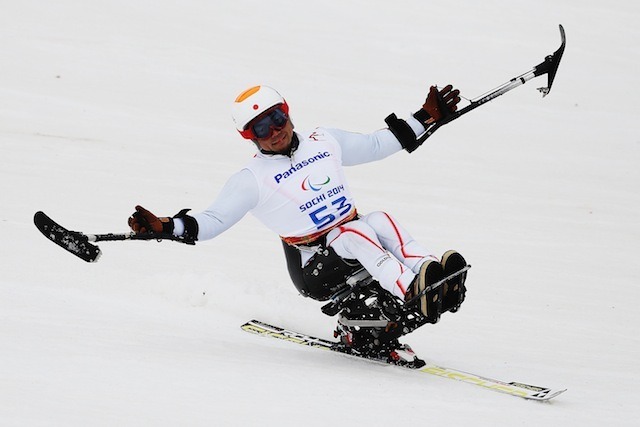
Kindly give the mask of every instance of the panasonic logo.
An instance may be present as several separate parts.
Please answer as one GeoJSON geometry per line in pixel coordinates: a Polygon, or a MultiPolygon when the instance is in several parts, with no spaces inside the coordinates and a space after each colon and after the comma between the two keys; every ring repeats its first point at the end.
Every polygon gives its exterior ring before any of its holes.
{"type": "Polygon", "coordinates": [[[316,155],[293,165],[287,170],[274,176],[274,180],[278,183],[294,174],[296,172],[312,164],[317,161],[324,159],[331,156],[330,152],[326,151],[324,152],[320,152],[316,155]]]}

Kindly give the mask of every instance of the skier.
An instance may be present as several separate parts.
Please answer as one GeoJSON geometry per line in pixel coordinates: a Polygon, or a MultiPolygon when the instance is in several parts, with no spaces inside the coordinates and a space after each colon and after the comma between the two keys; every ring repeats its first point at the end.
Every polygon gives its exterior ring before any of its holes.
{"type": "Polygon", "coordinates": [[[459,270],[467,264],[457,251],[448,251],[440,258],[414,240],[392,215],[382,211],[358,213],[342,167],[380,160],[403,149],[411,153],[420,146],[417,136],[455,111],[460,100],[459,91],[448,85],[440,90],[432,86],[422,107],[405,121],[392,114],[384,120],[388,127],[369,134],[362,134],[320,127],[308,132],[297,132],[290,117],[288,102],[274,89],[267,86],[254,86],[241,93],[233,103],[232,114],[237,130],[243,138],[253,141],[258,151],[245,167],[230,177],[217,198],[206,210],[189,216],[186,209],[171,217],[158,217],[139,205],[127,222],[135,233],[161,232],[172,233],[192,242],[214,238],[239,221],[248,211],[281,237],[291,280],[302,295],[324,302],[347,288],[345,279],[363,268],[379,284],[378,291],[361,292],[351,304],[341,307],[346,314],[339,317],[337,334],[348,350],[367,351],[375,357],[411,363],[411,348],[397,343],[397,337],[425,323],[435,323],[444,311],[456,312],[464,297],[466,272],[451,279],[442,287],[415,298],[428,286],[459,270]],[[397,323],[390,317],[399,310],[398,301],[415,301],[417,321],[414,326],[389,335],[381,347],[379,338],[397,323]],[[360,301],[372,292],[386,309],[373,310],[360,301]],[[359,326],[374,326],[364,333],[359,326]],[[409,353],[408,360],[399,355],[402,351],[409,353]],[[381,328],[380,318],[389,320],[381,328]]]}

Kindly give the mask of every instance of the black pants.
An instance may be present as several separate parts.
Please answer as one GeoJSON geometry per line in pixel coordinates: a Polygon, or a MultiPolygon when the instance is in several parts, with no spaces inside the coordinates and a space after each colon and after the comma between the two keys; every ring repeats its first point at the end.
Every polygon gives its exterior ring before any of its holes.
{"type": "Polygon", "coordinates": [[[302,295],[316,300],[323,301],[328,299],[341,288],[345,286],[345,278],[363,267],[357,260],[345,260],[338,256],[332,248],[327,248],[321,245],[319,250],[312,257],[304,267],[301,266],[301,254],[298,249],[283,242],[283,246],[289,273],[292,280],[297,289],[302,295]]]}

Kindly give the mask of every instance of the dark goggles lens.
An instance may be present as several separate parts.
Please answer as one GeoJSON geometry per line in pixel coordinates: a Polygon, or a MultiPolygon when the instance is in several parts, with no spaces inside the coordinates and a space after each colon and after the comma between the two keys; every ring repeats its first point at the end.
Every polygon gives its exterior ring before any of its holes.
{"type": "Polygon", "coordinates": [[[289,116],[280,108],[276,108],[268,113],[251,126],[252,131],[257,138],[261,139],[269,137],[272,133],[272,129],[279,130],[283,128],[286,124],[289,116]]]}

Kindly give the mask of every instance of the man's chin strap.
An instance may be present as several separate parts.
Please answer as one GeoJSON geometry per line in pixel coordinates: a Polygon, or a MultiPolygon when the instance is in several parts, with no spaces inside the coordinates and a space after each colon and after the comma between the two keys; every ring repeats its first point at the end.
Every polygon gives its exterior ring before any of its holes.
{"type": "Polygon", "coordinates": [[[286,155],[290,157],[291,157],[298,147],[300,142],[298,137],[296,133],[294,131],[291,143],[288,151],[286,152],[276,152],[268,150],[265,150],[261,148],[260,147],[256,141],[254,141],[260,152],[267,155],[286,155]]]}

